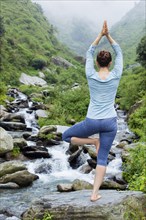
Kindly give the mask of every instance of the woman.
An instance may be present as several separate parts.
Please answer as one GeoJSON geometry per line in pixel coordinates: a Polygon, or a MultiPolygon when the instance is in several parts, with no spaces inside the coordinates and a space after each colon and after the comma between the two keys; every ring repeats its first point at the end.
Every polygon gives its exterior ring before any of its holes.
{"type": "Polygon", "coordinates": [[[91,201],[95,201],[101,198],[101,197],[98,193],[100,186],[101,185],[106,171],[107,161],[108,155],[110,150],[117,131],[117,115],[114,107],[114,103],[117,90],[122,73],[123,65],[123,61],[122,52],[120,47],[113,39],[110,35],[108,31],[107,23],[108,22],[104,21],[103,27],[101,32],[89,48],[86,55],[86,75],[88,83],[90,94],[90,102],[87,113],[86,119],[83,121],[74,125],[63,133],[63,140],[70,143],[75,144],[83,145],[84,144],[91,144],[95,145],[97,153],[97,163],[94,181],[93,191],[91,197],[91,201]],[[112,58],[110,52],[106,51],[100,51],[97,55],[96,63],[99,69],[98,73],[94,68],[94,58],[93,60],[95,50],[99,42],[104,35],[111,45],[116,55],[114,68],[110,72],[109,68],[112,62],[112,58]],[[99,140],[95,138],[88,138],[92,135],[98,133],[99,133],[99,140]]]}

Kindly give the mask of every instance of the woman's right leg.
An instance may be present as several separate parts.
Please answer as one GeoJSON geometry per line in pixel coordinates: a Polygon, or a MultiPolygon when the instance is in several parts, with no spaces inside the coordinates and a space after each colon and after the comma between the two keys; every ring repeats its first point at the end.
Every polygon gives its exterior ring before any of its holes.
{"type": "Polygon", "coordinates": [[[97,152],[99,148],[99,139],[97,138],[87,138],[90,136],[96,133],[90,128],[89,127],[86,121],[86,118],[85,120],[74,125],[65,131],[62,136],[62,139],[67,142],[74,144],[82,145],[87,144],[91,144],[95,145],[97,152]]]}

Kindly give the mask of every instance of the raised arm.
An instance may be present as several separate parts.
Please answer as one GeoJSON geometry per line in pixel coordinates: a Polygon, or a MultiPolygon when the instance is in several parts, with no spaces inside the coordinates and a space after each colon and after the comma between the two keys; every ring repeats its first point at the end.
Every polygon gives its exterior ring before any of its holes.
{"type": "Polygon", "coordinates": [[[114,67],[112,71],[115,76],[115,77],[120,78],[122,74],[123,68],[123,58],[122,51],[120,47],[116,42],[110,35],[109,32],[106,36],[112,47],[114,51],[116,56],[115,61],[114,67]]]}
{"type": "Polygon", "coordinates": [[[86,54],[86,63],[85,68],[86,76],[89,77],[96,71],[94,68],[94,55],[96,47],[101,39],[102,37],[101,32],[96,39],[91,45],[88,50],[86,54]]]}
{"type": "Polygon", "coordinates": [[[96,47],[99,43],[101,39],[105,34],[104,33],[105,26],[105,22],[104,22],[102,30],[99,34],[95,40],[91,45],[88,50],[86,54],[86,64],[85,68],[86,74],[87,77],[92,76],[90,75],[94,74],[95,71],[94,66],[94,55],[96,47]]]}

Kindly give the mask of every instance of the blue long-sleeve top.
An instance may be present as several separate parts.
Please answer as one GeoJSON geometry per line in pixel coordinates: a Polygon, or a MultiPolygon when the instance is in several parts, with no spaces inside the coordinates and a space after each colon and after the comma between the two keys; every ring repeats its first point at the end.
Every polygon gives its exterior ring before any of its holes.
{"type": "Polygon", "coordinates": [[[114,106],[116,93],[122,73],[123,67],[123,59],[122,52],[120,46],[116,43],[114,43],[111,45],[116,55],[114,67],[110,72],[107,78],[104,80],[100,78],[98,73],[94,68],[94,56],[95,50],[97,46],[95,46],[91,45],[88,50],[86,54],[86,68],[85,68],[87,80],[88,82],[90,94],[90,101],[86,117],[93,119],[103,119],[107,118],[116,117],[117,115],[114,106]]]}

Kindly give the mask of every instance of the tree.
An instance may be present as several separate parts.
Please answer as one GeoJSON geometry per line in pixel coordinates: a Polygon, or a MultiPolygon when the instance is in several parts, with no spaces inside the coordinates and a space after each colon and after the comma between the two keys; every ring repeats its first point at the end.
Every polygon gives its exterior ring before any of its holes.
{"type": "Polygon", "coordinates": [[[138,45],[136,52],[137,53],[137,57],[136,61],[137,61],[144,67],[146,67],[146,36],[144,36],[141,40],[139,44],[138,45]]]}
{"type": "Polygon", "coordinates": [[[4,36],[5,30],[3,18],[4,17],[0,16],[0,37],[4,36]]]}

